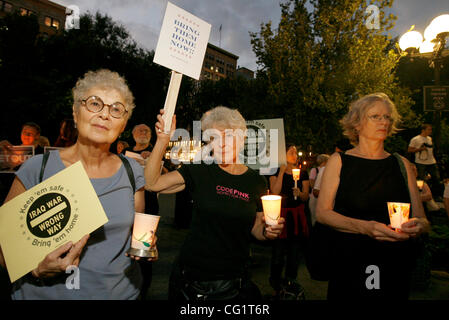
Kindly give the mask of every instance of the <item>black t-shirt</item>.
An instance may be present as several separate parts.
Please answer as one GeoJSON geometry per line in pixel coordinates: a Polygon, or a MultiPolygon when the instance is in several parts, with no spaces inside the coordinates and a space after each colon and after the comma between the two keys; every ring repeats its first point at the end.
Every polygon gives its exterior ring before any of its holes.
{"type": "Polygon", "coordinates": [[[254,224],[257,212],[263,211],[260,197],[267,192],[266,179],[250,168],[244,173],[240,175],[233,175],[223,170],[216,164],[207,165],[202,163],[184,165],[177,170],[184,178],[186,189],[191,193],[193,201],[193,210],[191,226],[191,230],[185,241],[180,254],[180,263],[190,278],[197,280],[209,280],[230,279],[242,276],[248,259],[251,237],[251,230],[254,224]]]}
{"type": "MultiPolygon", "coordinates": [[[[302,202],[298,195],[297,200],[294,199],[293,190],[295,184],[294,182],[293,175],[288,173],[284,172],[282,184],[282,188],[280,194],[282,197],[282,207],[287,208],[294,208],[300,205],[302,202]]],[[[303,181],[309,180],[309,176],[306,170],[301,169],[300,174],[300,178],[297,182],[297,186],[303,193],[303,181]]],[[[279,174],[279,167],[274,176],[277,178],[279,174]]]]}

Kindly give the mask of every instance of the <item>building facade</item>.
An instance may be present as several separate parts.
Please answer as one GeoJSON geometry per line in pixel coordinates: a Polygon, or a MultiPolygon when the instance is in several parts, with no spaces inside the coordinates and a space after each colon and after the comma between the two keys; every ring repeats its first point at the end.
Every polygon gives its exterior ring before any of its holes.
{"type": "Polygon", "coordinates": [[[52,35],[60,32],[64,29],[66,16],[66,7],[47,0],[0,0],[0,18],[9,13],[18,12],[22,15],[35,15],[37,16],[41,34],[52,35]]]}
{"type": "Polygon", "coordinates": [[[200,80],[211,80],[215,81],[229,77],[233,78],[235,76],[237,61],[239,57],[231,53],[209,43],[208,43],[201,73],[200,80]]]}
{"type": "Polygon", "coordinates": [[[254,79],[254,71],[251,70],[247,68],[243,67],[238,67],[238,68],[236,71],[236,77],[242,77],[248,80],[250,80],[254,79]]]}

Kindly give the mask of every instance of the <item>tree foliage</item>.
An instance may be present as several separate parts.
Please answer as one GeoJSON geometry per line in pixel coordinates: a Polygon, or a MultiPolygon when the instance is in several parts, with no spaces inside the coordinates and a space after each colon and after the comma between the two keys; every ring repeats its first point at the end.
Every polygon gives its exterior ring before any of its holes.
{"type": "Polygon", "coordinates": [[[408,126],[416,121],[416,117],[410,108],[413,103],[408,89],[399,86],[394,71],[401,55],[391,47],[390,38],[384,34],[393,27],[395,16],[384,14],[394,1],[375,1],[380,10],[380,29],[370,29],[365,25],[367,16],[364,12],[370,3],[362,0],[290,0],[281,4],[281,18],[278,28],[274,29],[271,22],[262,24],[260,32],[251,34],[251,42],[261,68],[259,75],[267,79],[269,91],[278,107],[283,110],[287,137],[303,146],[311,144],[317,152],[333,151],[333,146],[342,136],[338,121],[347,111],[350,102],[363,95],[375,92],[384,92],[392,98],[404,120],[403,126],[408,126]],[[308,10],[306,4],[312,8],[308,10]]]}
{"type": "Polygon", "coordinates": [[[59,126],[61,119],[72,116],[72,105],[71,90],[79,77],[89,70],[107,68],[117,72],[125,77],[135,97],[136,108],[129,122],[128,128],[137,123],[146,123],[152,127],[159,109],[163,108],[168,80],[168,70],[152,62],[154,53],[138,47],[136,43],[124,27],[115,22],[108,16],[98,13],[82,15],[80,21],[80,30],[73,29],[54,36],[45,37],[39,34],[39,27],[35,17],[24,17],[17,14],[9,15],[0,20],[0,90],[3,108],[7,110],[1,121],[0,136],[18,144],[21,125],[27,121],[37,122],[42,128],[42,134],[49,137],[51,142],[54,142],[59,132],[59,126]]]}

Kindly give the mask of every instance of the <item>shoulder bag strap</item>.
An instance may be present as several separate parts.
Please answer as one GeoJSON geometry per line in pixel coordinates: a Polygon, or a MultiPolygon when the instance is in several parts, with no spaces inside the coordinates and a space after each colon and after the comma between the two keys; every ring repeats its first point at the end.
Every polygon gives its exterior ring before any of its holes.
{"type": "Polygon", "coordinates": [[[121,154],[119,154],[119,156],[127,172],[131,184],[133,191],[133,195],[136,191],[135,179],[133,171],[129,162],[127,158],[121,154]]]}
{"type": "Polygon", "coordinates": [[[39,178],[39,182],[40,184],[43,180],[44,173],[45,169],[50,153],[49,152],[45,152],[43,156],[41,168],[39,178]]]}
{"type": "Polygon", "coordinates": [[[396,152],[393,155],[395,156],[398,162],[400,169],[402,175],[408,191],[409,192],[410,202],[410,217],[413,217],[412,202],[412,196],[409,189],[408,182],[408,178],[406,169],[403,161],[400,155],[396,152]]]}

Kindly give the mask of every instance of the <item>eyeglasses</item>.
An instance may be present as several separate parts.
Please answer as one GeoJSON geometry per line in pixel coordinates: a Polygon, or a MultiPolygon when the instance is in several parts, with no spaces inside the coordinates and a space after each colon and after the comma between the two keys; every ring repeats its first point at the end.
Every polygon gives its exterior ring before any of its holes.
{"type": "Polygon", "coordinates": [[[370,119],[375,122],[381,122],[382,120],[386,120],[388,122],[392,122],[393,120],[391,116],[387,115],[383,115],[373,114],[375,115],[366,116],[370,119]]]}
{"type": "Polygon", "coordinates": [[[95,113],[101,112],[103,110],[104,106],[108,106],[109,108],[109,114],[113,117],[118,119],[123,118],[126,113],[128,112],[123,104],[119,102],[116,102],[112,104],[105,104],[102,100],[102,99],[96,96],[91,96],[86,99],[81,101],[87,109],[89,111],[95,113]]]}

